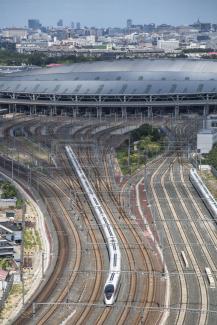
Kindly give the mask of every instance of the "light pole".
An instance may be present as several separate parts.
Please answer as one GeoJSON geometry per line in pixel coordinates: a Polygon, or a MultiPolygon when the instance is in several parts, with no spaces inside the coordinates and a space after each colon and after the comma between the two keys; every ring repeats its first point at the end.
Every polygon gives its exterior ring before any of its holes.
{"type": "Polygon", "coordinates": [[[144,152],[144,164],[145,162],[144,169],[144,192],[146,192],[147,188],[147,160],[148,158],[146,150],[144,152]]]}

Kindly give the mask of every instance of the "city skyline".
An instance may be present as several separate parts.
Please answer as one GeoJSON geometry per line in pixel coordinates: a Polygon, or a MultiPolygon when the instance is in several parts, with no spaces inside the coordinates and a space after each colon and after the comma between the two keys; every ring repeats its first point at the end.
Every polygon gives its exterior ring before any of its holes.
{"type": "Polygon", "coordinates": [[[28,19],[39,19],[44,26],[56,26],[59,19],[63,19],[64,26],[70,26],[71,22],[81,22],[82,25],[101,27],[122,27],[126,26],[126,20],[130,18],[136,24],[143,24],[154,23],[159,24],[166,23],[174,25],[187,25],[192,23],[199,18],[202,22],[211,22],[216,23],[217,19],[215,13],[217,9],[217,2],[213,0],[201,1],[192,0],[190,3],[186,0],[179,2],[174,6],[174,0],[153,0],[152,2],[139,0],[129,0],[125,1],[121,0],[118,3],[114,0],[109,1],[101,0],[95,0],[90,3],[85,3],[85,0],[81,0],[78,2],[67,0],[62,1],[58,0],[54,2],[50,0],[38,0],[37,3],[32,0],[1,0],[0,5],[0,27],[19,26],[27,26],[28,19]]]}

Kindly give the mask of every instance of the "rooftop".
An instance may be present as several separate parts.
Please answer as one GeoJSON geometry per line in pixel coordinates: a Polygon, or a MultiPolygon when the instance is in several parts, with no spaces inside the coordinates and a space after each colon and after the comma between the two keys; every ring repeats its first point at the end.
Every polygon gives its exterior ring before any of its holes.
{"type": "Polygon", "coordinates": [[[162,94],[205,93],[217,93],[217,62],[213,60],[165,59],[138,59],[136,60],[127,60],[105,61],[82,63],[78,63],[71,65],[64,65],[48,68],[49,67],[14,73],[0,77],[0,92],[29,93],[48,93],[64,95],[127,95],[136,94],[141,95],[162,94]]]}
{"type": "Polygon", "coordinates": [[[200,134],[213,134],[217,133],[217,131],[213,129],[202,129],[197,133],[200,134]]]}

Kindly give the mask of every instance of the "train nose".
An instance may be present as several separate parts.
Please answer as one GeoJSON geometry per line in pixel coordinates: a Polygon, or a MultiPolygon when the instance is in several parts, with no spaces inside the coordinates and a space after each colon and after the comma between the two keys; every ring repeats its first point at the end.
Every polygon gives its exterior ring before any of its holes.
{"type": "Polygon", "coordinates": [[[106,299],[109,300],[111,299],[112,295],[112,293],[107,293],[106,295],[106,299]]]}
{"type": "Polygon", "coordinates": [[[110,284],[106,285],[106,286],[104,291],[105,295],[107,301],[111,299],[113,294],[114,294],[114,286],[113,284],[110,284]]]}

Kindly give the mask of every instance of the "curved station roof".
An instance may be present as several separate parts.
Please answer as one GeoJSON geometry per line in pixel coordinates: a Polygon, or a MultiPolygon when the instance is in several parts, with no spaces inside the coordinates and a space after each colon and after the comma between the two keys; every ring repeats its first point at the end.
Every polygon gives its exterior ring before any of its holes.
{"type": "Polygon", "coordinates": [[[127,60],[105,61],[82,63],[78,63],[71,65],[66,65],[50,68],[39,68],[29,71],[24,71],[7,75],[0,76],[0,93],[6,92],[11,93],[49,94],[60,95],[145,95],[192,94],[217,93],[217,63],[213,60],[166,59],[138,59],[136,60],[127,60]]]}

